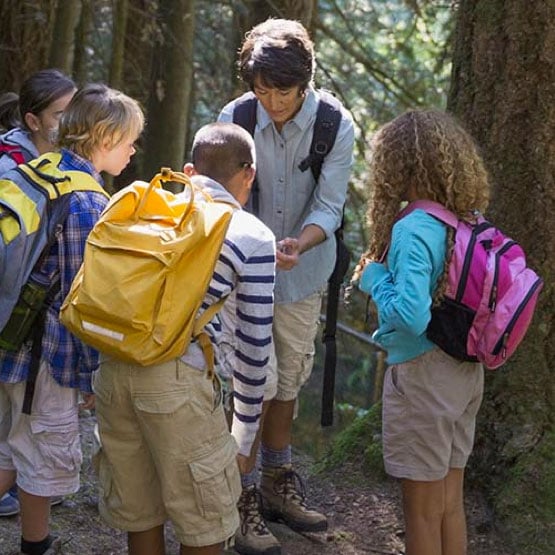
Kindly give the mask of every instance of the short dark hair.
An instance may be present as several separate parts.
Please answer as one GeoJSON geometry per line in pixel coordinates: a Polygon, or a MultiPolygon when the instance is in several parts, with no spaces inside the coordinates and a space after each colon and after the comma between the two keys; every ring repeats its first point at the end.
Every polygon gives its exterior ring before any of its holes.
{"type": "Polygon", "coordinates": [[[254,142],[250,134],[244,129],[238,125],[233,123],[215,122],[204,126],[197,131],[194,138],[191,153],[192,162],[197,173],[209,177],[225,186],[228,182],[241,168],[254,163],[254,142]]]}
{"type": "Polygon", "coordinates": [[[297,21],[271,18],[257,25],[247,34],[239,54],[238,66],[241,79],[252,89],[257,76],[265,86],[281,89],[286,89],[296,86],[300,86],[303,92],[311,82],[314,75],[315,61],[313,44],[305,27],[297,21]]]}
{"type": "Polygon", "coordinates": [[[33,74],[24,81],[19,92],[19,107],[20,115],[23,125],[25,118],[25,114],[30,113],[38,115],[51,104],[63,96],[76,90],[76,85],[72,79],[57,69],[44,69],[33,74]]]}

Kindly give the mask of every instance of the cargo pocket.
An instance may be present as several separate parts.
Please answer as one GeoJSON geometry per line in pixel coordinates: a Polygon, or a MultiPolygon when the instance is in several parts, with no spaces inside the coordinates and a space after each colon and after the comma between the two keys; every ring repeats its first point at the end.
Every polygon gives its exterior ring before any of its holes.
{"type": "Polygon", "coordinates": [[[39,460],[35,461],[35,467],[39,473],[41,467],[48,468],[56,475],[78,472],[82,459],[78,429],[78,420],[75,409],[65,413],[50,415],[36,415],[31,418],[30,426],[39,460]]]}
{"type": "Polygon", "coordinates": [[[236,444],[232,437],[229,437],[224,445],[196,460],[189,463],[189,466],[193,480],[193,487],[197,506],[200,514],[206,518],[213,518],[226,513],[237,504],[241,491],[240,478],[236,460],[237,448],[236,444]]]}
{"type": "Polygon", "coordinates": [[[101,447],[94,455],[93,462],[97,477],[98,491],[99,501],[101,506],[108,510],[121,506],[121,502],[120,497],[114,494],[112,468],[105,455],[101,447]]]}

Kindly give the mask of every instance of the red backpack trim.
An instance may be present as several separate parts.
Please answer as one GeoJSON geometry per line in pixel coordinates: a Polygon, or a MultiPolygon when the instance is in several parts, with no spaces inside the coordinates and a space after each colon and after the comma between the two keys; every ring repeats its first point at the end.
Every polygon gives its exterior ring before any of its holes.
{"type": "Polygon", "coordinates": [[[0,144],[0,155],[5,154],[9,156],[19,165],[25,163],[25,158],[22,150],[20,146],[14,145],[4,144],[0,144]]]}

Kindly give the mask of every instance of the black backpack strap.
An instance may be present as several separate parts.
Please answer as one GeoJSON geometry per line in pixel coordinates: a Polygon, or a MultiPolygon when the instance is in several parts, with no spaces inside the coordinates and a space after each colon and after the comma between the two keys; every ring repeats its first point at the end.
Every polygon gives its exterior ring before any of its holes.
{"type": "Polygon", "coordinates": [[[248,131],[253,137],[256,125],[257,100],[254,93],[250,92],[237,99],[234,106],[233,117],[233,122],[239,125],[248,131]]]}
{"type": "MultiPolygon", "coordinates": [[[[342,284],[350,263],[351,255],[343,240],[343,216],[340,225],[335,233],[336,245],[336,263],[328,282],[326,313],[326,320],[322,338],[325,348],[321,417],[321,426],[330,426],[333,422],[333,417],[336,359],[336,334],[339,299],[342,284]]],[[[300,171],[305,171],[310,167],[316,182],[319,178],[324,160],[333,147],[336,139],[341,121],[341,104],[332,94],[325,91],[320,91],[321,98],[318,107],[312,140],[308,157],[299,164],[300,171]]]]}
{"type": "Polygon", "coordinates": [[[36,380],[39,372],[42,352],[42,339],[44,334],[46,323],[46,308],[45,306],[35,321],[35,325],[33,331],[31,353],[31,359],[29,371],[27,378],[22,409],[22,413],[29,415],[31,414],[33,400],[34,396],[36,380]]]}
{"type": "Polygon", "coordinates": [[[318,181],[324,160],[333,147],[335,142],[341,121],[341,104],[331,93],[321,90],[314,128],[309,154],[298,166],[301,171],[305,171],[310,167],[316,182],[318,181]]]}
{"type": "MultiPolygon", "coordinates": [[[[23,414],[31,415],[36,380],[39,372],[42,355],[42,339],[44,335],[46,324],[46,315],[48,308],[54,301],[61,288],[61,273],[58,273],[48,289],[48,293],[44,304],[34,323],[32,335],[31,358],[29,373],[27,377],[22,410],[23,414]]],[[[53,230],[46,245],[34,267],[34,271],[40,271],[47,256],[64,224],[69,212],[70,195],[68,194],[57,201],[63,203],[63,207],[59,212],[59,217],[54,223],[53,230]]]]}
{"type": "MultiPolygon", "coordinates": [[[[254,137],[257,119],[257,99],[253,92],[248,92],[237,100],[234,106],[233,117],[233,122],[239,125],[249,132],[250,135],[254,137]]],[[[259,187],[256,175],[252,185],[249,200],[245,208],[257,217],[259,213],[259,187]]]]}

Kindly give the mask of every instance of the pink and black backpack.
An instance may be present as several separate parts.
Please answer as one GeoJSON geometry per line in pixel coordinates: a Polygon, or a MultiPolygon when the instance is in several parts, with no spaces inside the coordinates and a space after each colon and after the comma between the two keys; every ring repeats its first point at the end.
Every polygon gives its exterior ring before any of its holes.
{"type": "Polygon", "coordinates": [[[432,309],[432,318],[427,330],[428,338],[453,357],[462,360],[481,362],[486,368],[494,369],[505,363],[521,342],[531,322],[543,281],[534,271],[527,267],[523,248],[479,214],[474,224],[461,220],[453,213],[440,204],[432,201],[420,200],[411,203],[402,214],[420,209],[455,229],[455,244],[449,265],[447,285],[444,298],[439,306],[432,309]]]}

